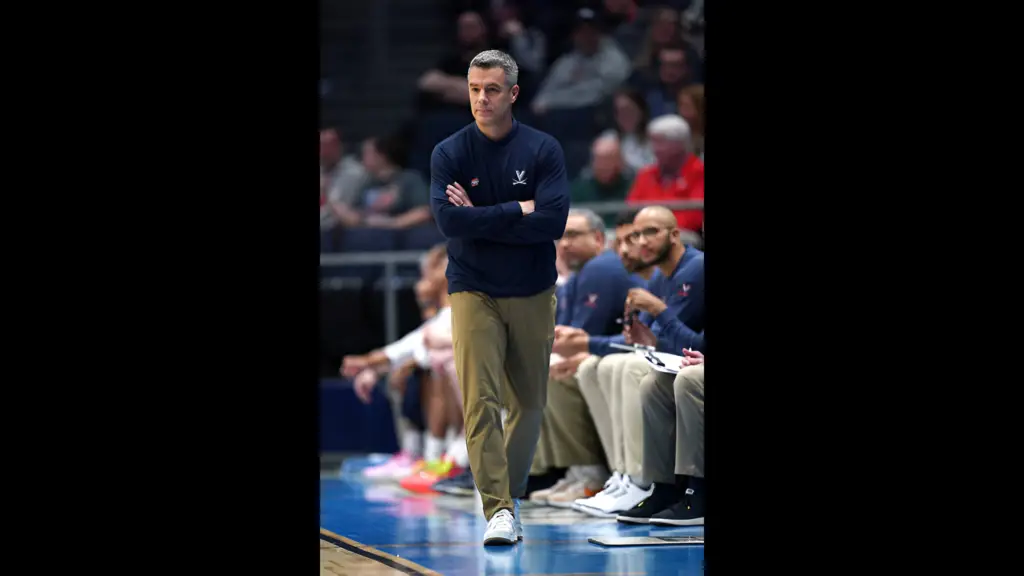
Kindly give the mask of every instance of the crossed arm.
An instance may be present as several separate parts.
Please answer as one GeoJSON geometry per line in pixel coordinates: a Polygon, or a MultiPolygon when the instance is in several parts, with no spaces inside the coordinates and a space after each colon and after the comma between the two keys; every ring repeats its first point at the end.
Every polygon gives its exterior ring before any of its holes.
{"type": "Polygon", "coordinates": [[[536,190],[532,212],[520,202],[512,201],[485,207],[473,206],[461,186],[454,188],[455,182],[451,160],[439,146],[434,149],[431,160],[431,210],[442,233],[449,238],[479,238],[507,244],[529,244],[551,242],[560,238],[564,231],[569,209],[569,187],[561,147],[556,144],[550,148],[539,164],[540,180],[536,190]],[[449,186],[453,186],[454,195],[465,197],[459,206],[450,200],[449,186]]]}

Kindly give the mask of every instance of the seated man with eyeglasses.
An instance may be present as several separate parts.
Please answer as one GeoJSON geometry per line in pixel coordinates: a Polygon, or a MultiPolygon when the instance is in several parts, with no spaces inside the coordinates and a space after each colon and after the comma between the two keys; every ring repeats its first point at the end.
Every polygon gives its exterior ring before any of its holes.
{"type": "MultiPolygon", "coordinates": [[[[642,480],[643,420],[640,398],[640,381],[652,369],[642,355],[616,352],[612,344],[629,344],[626,333],[614,336],[591,336],[581,331],[565,331],[555,336],[554,351],[569,356],[584,350],[602,357],[599,362],[583,364],[577,376],[595,422],[611,421],[611,446],[605,446],[610,465],[615,469],[605,485],[605,489],[594,497],[576,500],[574,509],[599,517],[613,517],[632,508],[653,493],[652,483],[642,480]]],[[[648,328],[655,340],[657,350],[675,354],[692,344],[692,334],[704,330],[704,252],[682,243],[674,214],[665,207],[646,207],[636,215],[630,241],[636,244],[642,262],[657,268],[645,288],[633,288],[626,297],[625,322],[639,328],[648,328]]]]}

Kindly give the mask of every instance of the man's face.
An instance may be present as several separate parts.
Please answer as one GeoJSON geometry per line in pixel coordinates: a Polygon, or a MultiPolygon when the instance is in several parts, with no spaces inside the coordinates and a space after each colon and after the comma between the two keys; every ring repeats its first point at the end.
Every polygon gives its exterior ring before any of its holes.
{"type": "Polygon", "coordinates": [[[640,255],[640,250],[638,244],[631,236],[634,229],[634,224],[630,223],[616,227],[616,250],[625,269],[631,273],[634,273],[644,268],[640,255]]]}
{"type": "Polygon", "coordinates": [[[688,68],[684,51],[677,49],[666,49],[659,52],[659,77],[662,83],[667,86],[675,86],[683,82],[686,78],[688,74],[688,68]]]}
{"type": "Polygon", "coordinates": [[[660,264],[666,260],[678,235],[678,231],[675,226],[670,226],[645,213],[641,212],[634,221],[634,229],[632,235],[634,242],[638,244],[640,258],[644,265],[651,266],[660,264]]]}
{"type": "Polygon", "coordinates": [[[491,68],[484,68],[474,67],[469,69],[468,78],[469,94],[472,113],[477,122],[484,125],[492,124],[501,121],[509,111],[519,92],[518,85],[507,87],[505,83],[506,77],[503,69],[499,67],[491,68]]]}
{"type": "Polygon", "coordinates": [[[619,145],[615,140],[607,139],[596,142],[592,151],[593,158],[592,165],[595,180],[601,183],[606,184],[613,182],[620,173],[623,161],[619,145]]]}
{"type": "Polygon", "coordinates": [[[656,160],[659,165],[673,166],[678,163],[685,153],[685,147],[683,143],[679,141],[667,138],[661,135],[651,135],[650,140],[652,150],[656,160]]]}
{"type": "Polygon", "coordinates": [[[558,242],[566,264],[571,270],[577,271],[588,261],[599,254],[603,247],[603,234],[591,228],[585,217],[580,215],[570,215],[567,220],[565,230],[562,237],[558,242]]]}
{"type": "Polygon", "coordinates": [[[336,131],[332,129],[320,131],[320,164],[327,166],[332,166],[338,162],[341,158],[342,152],[340,139],[336,131]]]}
{"type": "Polygon", "coordinates": [[[476,48],[482,46],[485,40],[486,30],[484,23],[480,15],[475,12],[465,12],[459,16],[457,24],[457,37],[459,45],[465,48],[476,48]]]}

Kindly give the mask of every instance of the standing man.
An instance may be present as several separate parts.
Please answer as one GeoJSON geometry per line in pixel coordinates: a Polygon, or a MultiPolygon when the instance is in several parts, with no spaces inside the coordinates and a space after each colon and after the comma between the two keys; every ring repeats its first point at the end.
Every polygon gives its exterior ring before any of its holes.
{"type": "Polygon", "coordinates": [[[472,471],[488,523],[483,544],[513,544],[523,537],[517,502],[525,495],[530,468],[541,429],[555,322],[556,243],[565,229],[569,206],[569,189],[562,148],[553,137],[515,121],[510,108],[519,96],[518,65],[509,55],[492,49],[473,57],[467,74],[470,105],[475,121],[438,144],[431,155],[431,209],[441,232],[448,238],[448,276],[456,369],[462,388],[466,437],[472,471]],[[501,412],[507,410],[504,432],[501,412]]]}

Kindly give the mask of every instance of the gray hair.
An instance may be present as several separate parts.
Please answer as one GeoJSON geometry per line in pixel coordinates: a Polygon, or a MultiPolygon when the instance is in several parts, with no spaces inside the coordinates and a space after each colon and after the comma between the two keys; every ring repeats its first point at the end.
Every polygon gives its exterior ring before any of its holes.
{"type": "Polygon", "coordinates": [[[509,88],[517,83],[519,69],[515,60],[508,54],[499,50],[486,50],[476,55],[470,63],[469,68],[476,67],[486,69],[500,68],[504,71],[506,78],[506,84],[509,88]]]}
{"type": "Polygon", "coordinates": [[[568,214],[570,216],[583,216],[586,220],[590,229],[594,231],[600,231],[603,235],[605,232],[604,221],[593,210],[586,208],[571,208],[568,214]]]}
{"type": "Polygon", "coordinates": [[[648,126],[648,134],[652,136],[660,136],[674,141],[683,142],[687,149],[692,151],[693,147],[692,136],[691,130],[687,122],[681,116],[672,114],[660,116],[652,120],[648,126]]]}

